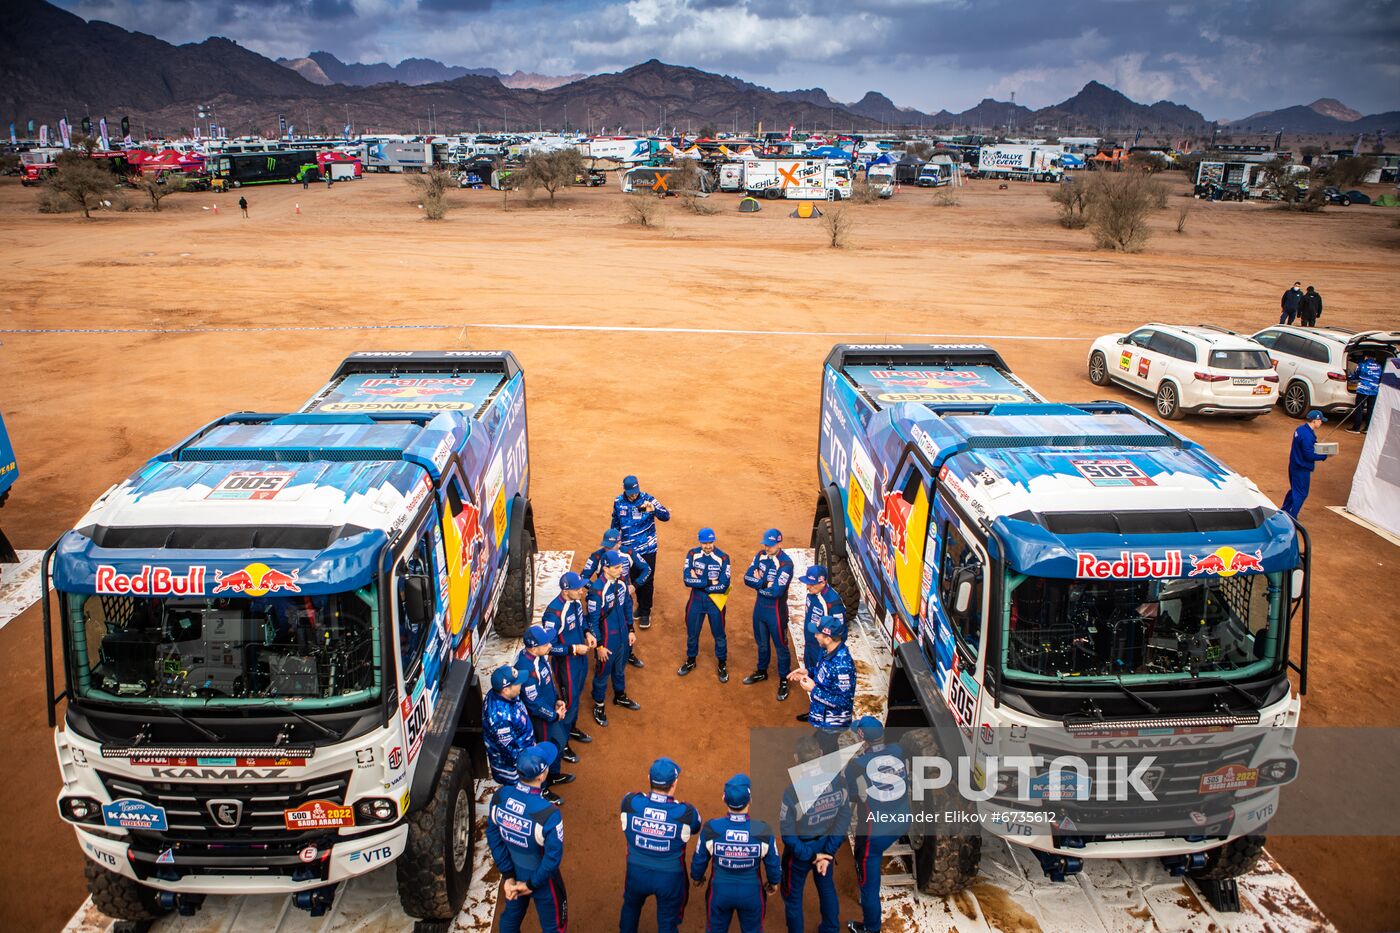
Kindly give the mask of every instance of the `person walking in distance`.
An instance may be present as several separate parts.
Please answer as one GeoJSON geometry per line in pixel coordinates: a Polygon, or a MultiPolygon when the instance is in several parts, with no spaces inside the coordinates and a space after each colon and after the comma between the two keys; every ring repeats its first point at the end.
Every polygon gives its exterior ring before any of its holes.
{"type": "Polygon", "coordinates": [[[585,614],[587,629],[595,638],[597,663],[592,684],[595,723],[606,728],[608,724],[605,702],[609,679],[613,688],[613,704],[636,712],[641,706],[627,696],[626,689],[626,656],[635,639],[633,607],[626,583],[621,579],[628,562],[620,552],[611,551],[605,556],[603,575],[591,584],[587,593],[585,614]]]}
{"type": "Polygon", "coordinates": [[[568,933],[567,895],[560,870],[563,853],[563,824],[561,812],[543,788],[549,768],[557,756],[557,749],[549,742],[522,752],[518,762],[519,782],[496,789],[490,802],[486,830],[487,843],[493,861],[502,878],[502,889],[505,901],[500,914],[499,933],[519,933],[530,904],[534,903],[542,933],[568,933]]]}
{"type": "MultiPolygon", "coordinates": [[[[569,705],[564,720],[569,742],[590,743],[593,739],[577,728],[582,692],[587,678],[589,654],[596,648],[596,639],[585,629],[583,601],[589,584],[580,574],[571,571],[562,575],[559,582],[560,594],[546,606],[541,623],[555,630],[556,636],[551,653],[556,681],[561,697],[569,705]]],[[[561,751],[562,760],[572,763],[579,760],[569,743],[561,751]]]]}
{"type": "Polygon", "coordinates": [[[1316,463],[1327,459],[1326,455],[1316,453],[1316,429],[1328,420],[1320,410],[1308,411],[1305,423],[1295,430],[1292,441],[1288,471],[1290,487],[1281,508],[1296,520],[1309,493],[1311,479],[1316,463]]]}
{"type": "Polygon", "coordinates": [[[799,668],[790,675],[809,695],[808,723],[816,730],[816,737],[823,750],[829,753],[837,749],[841,733],[848,729],[852,723],[857,682],[855,666],[846,642],[847,628],[841,620],[828,616],[818,623],[815,636],[823,654],[814,670],[799,668]]]}
{"type": "MultiPolygon", "coordinates": [[[[514,666],[526,675],[521,688],[521,699],[530,715],[537,745],[549,740],[558,749],[565,748],[569,735],[563,721],[568,708],[566,701],[560,698],[549,657],[556,638],[556,629],[540,624],[528,627],[523,639],[524,646],[517,656],[514,666]]],[[[559,756],[550,766],[546,788],[568,784],[575,780],[575,774],[562,774],[559,756]]]]}
{"type": "MultiPolygon", "coordinates": [[[[779,830],[783,842],[781,893],[784,901],[787,930],[791,933],[806,931],[803,900],[807,877],[811,876],[818,893],[820,908],[819,933],[838,933],[840,905],[835,880],[835,858],[845,848],[851,813],[844,772],[818,776],[805,797],[799,798],[797,788],[790,784],[785,790],[780,803],[779,830]]],[[[798,740],[793,758],[798,772],[803,765],[822,757],[823,752],[813,736],[808,735],[798,740]]]]}
{"type": "Polygon", "coordinates": [[[1313,286],[1309,285],[1299,302],[1298,313],[1301,326],[1310,328],[1315,326],[1323,311],[1323,303],[1320,295],[1313,286]]]}
{"type": "Polygon", "coordinates": [[[794,575],[793,561],[781,547],[783,536],[777,528],[771,528],[764,533],[761,546],[744,576],[744,584],[757,591],[753,613],[753,626],[758,655],[755,671],[743,680],[743,684],[750,685],[767,680],[772,651],[776,649],[779,681],[777,699],[784,702],[789,694],[788,674],[791,670],[791,657],[788,646],[788,617],[787,594],[794,575]]]}
{"type": "Polygon", "coordinates": [[[700,833],[702,823],[697,808],[674,797],[681,768],[671,759],[663,757],[652,763],[649,773],[649,792],[634,792],[623,798],[621,805],[621,826],[628,846],[623,900],[619,922],[620,933],[636,933],[642,909],[648,897],[656,898],[657,933],[676,933],[683,918],[688,896],[685,856],[689,840],[700,833]]]}
{"type": "Polygon", "coordinates": [[[865,716],[855,724],[855,731],[863,742],[863,748],[846,766],[845,781],[854,811],[855,863],[862,915],[861,922],[852,921],[847,925],[848,933],[880,933],[882,917],[880,898],[881,866],[884,853],[908,831],[912,820],[907,796],[902,793],[889,800],[888,788],[907,787],[908,777],[903,752],[898,744],[887,744],[884,740],[884,726],[877,718],[865,716]]]}
{"type": "Polygon", "coordinates": [[[1281,312],[1278,324],[1292,324],[1297,316],[1301,299],[1303,295],[1300,282],[1295,282],[1292,287],[1284,292],[1281,301],[1281,312]]]}
{"type": "Polygon", "coordinates": [[[248,218],[248,203],[246,197],[241,196],[238,203],[243,217],[248,218]]]}
{"type": "Polygon", "coordinates": [[[691,865],[691,878],[697,886],[704,882],[712,861],[713,865],[706,901],[707,915],[706,933],[728,933],[734,916],[738,916],[740,933],[762,933],[767,896],[776,891],[782,879],[778,852],[772,829],[764,822],[750,819],[751,782],[746,774],[736,774],[725,784],[723,797],[728,814],[704,823],[691,865]]]}
{"type": "Polygon", "coordinates": [[[1348,429],[1349,433],[1365,433],[1368,429],[1379,390],[1382,368],[1380,361],[1367,354],[1358,364],[1353,375],[1356,382],[1356,404],[1351,417],[1348,429]]]}
{"type": "Polygon", "coordinates": [[[631,576],[636,589],[636,607],[637,625],[643,629],[649,628],[653,599],[658,543],[655,526],[657,521],[666,522],[670,520],[670,511],[651,494],[643,492],[636,475],[628,475],[623,482],[623,493],[615,499],[612,517],[612,526],[621,532],[621,549],[639,558],[648,565],[648,573],[642,574],[636,564],[632,567],[631,576]]]}
{"type": "Polygon", "coordinates": [[[714,641],[718,678],[721,683],[728,682],[725,607],[731,587],[731,564],[729,556],[716,546],[717,535],[712,528],[701,528],[697,537],[698,545],[688,551],[682,569],[683,582],[689,591],[685,616],[687,636],[686,659],[677,671],[678,676],[685,676],[695,669],[701,631],[707,620],[714,641]]]}

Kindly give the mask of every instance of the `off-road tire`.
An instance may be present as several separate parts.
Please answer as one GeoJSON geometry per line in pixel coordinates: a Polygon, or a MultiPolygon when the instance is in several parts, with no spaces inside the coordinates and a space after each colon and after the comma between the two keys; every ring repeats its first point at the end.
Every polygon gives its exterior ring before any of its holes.
{"type": "Polygon", "coordinates": [[[848,618],[853,617],[859,613],[860,601],[860,592],[848,558],[836,556],[833,518],[826,516],[819,521],[813,537],[814,563],[826,567],[828,572],[828,582],[835,588],[847,610],[848,618]]]}
{"type": "Polygon", "coordinates": [[[1180,391],[1176,384],[1164,379],[1158,389],[1154,399],[1154,407],[1157,414],[1165,420],[1173,421],[1182,419],[1184,415],[1180,405],[1180,391]]]}
{"type": "Polygon", "coordinates": [[[1248,835],[1236,839],[1206,853],[1206,863],[1204,867],[1188,873],[1191,878],[1202,880],[1220,880],[1240,877],[1253,869],[1264,848],[1266,837],[1262,835],[1248,835]]]}
{"type": "Polygon", "coordinates": [[[763,195],[765,199],[772,200],[777,200],[783,198],[782,190],[775,187],[764,189],[763,195]]]}
{"type": "Polygon", "coordinates": [[[1310,393],[1306,384],[1299,380],[1292,380],[1284,391],[1282,408],[1290,418],[1301,419],[1311,407],[1310,393]]]}
{"type": "MultiPolygon", "coordinates": [[[[907,838],[913,852],[913,872],[917,889],[923,894],[944,897],[963,891],[977,878],[980,864],[982,838],[980,833],[948,834],[932,831],[940,823],[930,820],[917,825],[907,838]]],[[[940,752],[931,728],[913,730],[901,737],[900,742],[909,758],[938,756],[940,752]]],[[[932,797],[917,806],[934,813],[967,808],[967,803],[946,787],[928,793],[932,797]]]]}
{"type": "Polygon", "coordinates": [[[1111,378],[1108,372],[1106,357],[1102,352],[1097,350],[1091,353],[1088,365],[1088,379],[1096,386],[1106,386],[1110,384],[1111,378]]]}
{"type": "Polygon", "coordinates": [[[534,568],[536,553],[536,542],[534,533],[526,527],[521,534],[521,555],[512,560],[494,622],[495,629],[502,637],[521,637],[532,622],[534,603],[534,568]]]}
{"type": "Polygon", "coordinates": [[[94,904],[100,912],[114,919],[137,921],[158,919],[170,912],[159,905],[159,892],[136,881],[111,871],[86,858],[84,868],[88,889],[94,904]]]}
{"type": "Polygon", "coordinates": [[[424,807],[412,813],[406,820],[409,830],[404,854],[395,862],[399,899],[405,913],[421,920],[451,920],[460,911],[468,892],[472,871],[472,850],[475,830],[474,793],[469,773],[471,759],[460,749],[451,747],[446,755],[434,794],[424,807]],[[458,838],[464,830],[465,838],[458,838]]]}

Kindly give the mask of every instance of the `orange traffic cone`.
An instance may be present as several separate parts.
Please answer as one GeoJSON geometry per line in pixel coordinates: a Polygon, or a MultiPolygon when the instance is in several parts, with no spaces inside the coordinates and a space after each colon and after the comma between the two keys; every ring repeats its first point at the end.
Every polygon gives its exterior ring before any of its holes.
{"type": "Polygon", "coordinates": [[[301,213],[299,203],[297,203],[293,206],[295,206],[295,214],[299,215],[301,213]]]}
{"type": "Polygon", "coordinates": [[[212,213],[217,214],[218,214],[219,210],[218,203],[214,204],[212,209],[212,213]]]}

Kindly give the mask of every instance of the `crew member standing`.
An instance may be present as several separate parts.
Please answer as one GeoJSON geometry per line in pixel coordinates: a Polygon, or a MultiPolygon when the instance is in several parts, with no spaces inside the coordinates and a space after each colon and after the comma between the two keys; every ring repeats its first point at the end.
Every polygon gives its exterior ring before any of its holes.
{"type": "Polygon", "coordinates": [[[242,216],[246,219],[248,216],[248,203],[246,197],[240,197],[238,203],[242,213],[242,216]]]}
{"type": "Polygon", "coordinates": [[[816,729],[817,740],[825,752],[836,751],[840,735],[852,722],[857,681],[854,663],[846,643],[846,627],[840,620],[827,616],[818,623],[815,636],[823,654],[814,670],[804,668],[794,671],[791,675],[809,695],[808,723],[816,729]]]}
{"type": "Polygon", "coordinates": [[[635,640],[633,608],[627,584],[621,579],[627,564],[625,556],[615,550],[605,554],[603,575],[589,586],[586,601],[586,625],[598,645],[595,651],[597,661],[592,686],[595,723],[606,728],[608,722],[604,704],[609,678],[612,685],[614,705],[636,711],[641,706],[626,695],[626,656],[635,640]]]}
{"type": "Polygon", "coordinates": [[[698,545],[687,553],[682,570],[683,581],[689,592],[685,615],[687,636],[686,657],[676,674],[683,677],[695,669],[701,631],[707,619],[714,642],[719,682],[728,682],[725,607],[731,587],[732,568],[729,556],[716,546],[717,535],[712,528],[701,528],[698,534],[698,545]]]}
{"type": "Polygon", "coordinates": [[[1353,375],[1356,382],[1356,404],[1350,420],[1349,433],[1365,433],[1368,429],[1377,397],[1382,373],[1381,363],[1376,359],[1368,355],[1359,362],[1353,375]]]}
{"type": "Polygon", "coordinates": [[[683,917],[688,896],[685,857],[688,841],[700,832],[701,820],[696,807],[674,798],[681,769],[673,760],[662,757],[652,764],[649,773],[650,791],[630,793],[621,802],[621,825],[628,847],[623,900],[619,923],[620,933],[636,933],[641,912],[648,897],[656,897],[657,933],[676,933],[683,917]]]}
{"type": "Polygon", "coordinates": [[[542,933],[568,933],[567,896],[560,870],[563,852],[563,825],[561,812],[549,800],[543,785],[550,766],[558,754],[552,743],[545,743],[522,752],[518,764],[520,774],[519,783],[500,787],[492,796],[486,828],[487,844],[494,862],[503,879],[502,886],[505,902],[501,910],[500,933],[518,933],[531,902],[535,905],[542,933]]]}
{"type": "Polygon", "coordinates": [[[776,648],[779,680],[777,700],[786,700],[789,692],[788,675],[791,670],[791,657],[788,646],[788,617],[787,594],[794,575],[793,561],[781,547],[782,533],[774,527],[764,533],[761,547],[744,576],[744,584],[757,591],[753,613],[754,636],[758,651],[756,670],[742,681],[745,685],[751,685],[768,679],[768,669],[772,652],[770,645],[776,648]]]}
{"type": "MultiPolygon", "coordinates": [[[[528,627],[523,639],[524,646],[517,656],[514,666],[526,675],[521,688],[521,699],[529,713],[536,743],[551,742],[559,750],[566,746],[568,735],[564,722],[567,704],[559,695],[549,657],[555,642],[555,629],[541,624],[528,627]]],[[[576,775],[562,773],[559,756],[550,766],[546,789],[571,783],[576,775]]]]}
{"type": "MultiPolygon", "coordinates": [[[[570,571],[562,575],[559,582],[561,592],[547,605],[542,618],[543,625],[554,627],[556,638],[551,654],[558,691],[567,704],[564,722],[569,740],[587,744],[593,740],[577,727],[581,698],[588,671],[588,656],[596,646],[596,641],[584,624],[583,602],[588,583],[580,574],[570,571]]],[[[561,752],[561,758],[572,763],[579,759],[567,743],[561,752]]]]}
{"type": "Polygon", "coordinates": [[[883,799],[891,788],[908,787],[907,770],[900,745],[885,743],[883,723],[873,717],[865,716],[856,725],[855,731],[864,743],[862,750],[846,766],[845,779],[855,815],[855,863],[862,915],[861,923],[848,923],[848,933],[878,933],[881,929],[881,909],[880,898],[881,864],[884,853],[908,831],[911,820],[907,796],[901,792],[889,800],[883,799]],[[872,786],[883,792],[871,794],[872,786]]]}
{"type": "Polygon", "coordinates": [[[704,823],[691,866],[691,878],[697,886],[703,882],[712,860],[714,864],[707,896],[707,933],[727,933],[734,915],[738,916],[741,933],[761,933],[767,898],[781,883],[781,869],[773,832],[764,822],[750,819],[751,784],[747,775],[737,774],[724,785],[724,800],[729,814],[704,823]]]}
{"type": "Polygon", "coordinates": [[[1292,324],[1298,312],[1301,299],[1303,295],[1300,282],[1295,282],[1293,286],[1284,293],[1281,300],[1281,313],[1278,324],[1292,324]]]}
{"type": "Polygon", "coordinates": [[[1320,294],[1316,292],[1314,286],[1309,285],[1300,300],[1298,310],[1300,324],[1304,327],[1314,327],[1322,314],[1323,304],[1320,294]]]}
{"type": "Polygon", "coordinates": [[[612,526],[621,532],[621,549],[628,552],[647,564],[649,570],[644,575],[634,563],[631,574],[637,595],[636,617],[641,629],[649,628],[653,600],[654,578],[658,544],[655,526],[656,521],[667,522],[670,518],[670,511],[650,494],[641,491],[637,476],[629,475],[623,480],[623,493],[615,499],[612,517],[612,526]]]}
{"type": "MultiPolygon", "coordinates": [[[[838,933],[840,904],[835,882],[835,859],[845,844],[851,815],[844,772],[820,776],[817,786],[808,787],[806,798],[799,798],[796,786],[788,785],[781,800],[779,825],[783,843],[781,892],[784,900],[786,925],[789,933],[802,933],[805,929],[803,900],[807,876],[811,875],[818,893],[821,918],[817,933],[838,933]]],[[[804,736],[796,745],[794,759],[797,768],[822,756],[823,752],[813,736],[804,736]]]]}
{"type": "Polygon", "coordinates": [[[1296,429],[1293,436],[1288,469],[1290,486],[1282,506],[1283,511],[1297,519],[1310,490],[1310,482],[1316,463],[1327,459],[1326,455],[1316,453],[1316,429],[1328,421],[1320,410],[1308,411],[1305,423],[1296,429]]]}
{"type": "MultiPolygon", "coordinates": [[[[638,596],[637,586],[649,583],[652,573],[651,565],[622,547],[621,534],[616,528],[610,528],[602,535],[601,546],[589,555],[582,568],[582,575],[590,582],[602,575],[604,557],[612,549],[622,554],[626,561],[623,577],[628,583],[629,592],[635,607],[638,596]]],[[[644,668],[644,663],[637,654],[634,648],[628,652],[627,663],[638,668],[644,668]]]]}
{"type": "MultiPolygon", "coordinates": [[[[846,610],[841,596],[828,582],[828,569],[819,565],[813,565],[808,568],[800,578],[807,591],[806,611],[804,622],[803,666],[809,670],[814,669],[821,656],[821,649],[815,638],[817,625],[824,616],[831,616],[846,624],[846,610]]],[[[805,721],[806,716],[798,716],[799,720],[805,721]]]]}
{"type": "Polygon", "coordinates": [[[520,696],[523,684],[528,674],[510,665],[502,665],[491,674],[491,688],[483,700],[483,734],[487,760],[493,779],[505,786],[513,785],[518,779],[516,764],[519,754],[536,744],[528,711],[520,696]]]}

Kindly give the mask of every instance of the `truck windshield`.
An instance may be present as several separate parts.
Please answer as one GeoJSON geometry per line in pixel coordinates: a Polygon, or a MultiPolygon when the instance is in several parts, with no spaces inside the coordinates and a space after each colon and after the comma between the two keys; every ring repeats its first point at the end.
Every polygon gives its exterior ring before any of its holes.
{"type": "Polygon", "coordinates": [[[326,596],[202,597],[143,598],[127,596],[68,594],[68,661],[77,698],[108,702],[198,704],[202,709],[264,704],[268,699],[294,699],[300,709],[342,708],[376,700],[380,691],[378,617],[374,588],[326,596]]]}
{"type": "Polygon", "coordinates": [[[1265,672],[1278,664],[1285,607],[1282,574],[1235,574],[1229,577],[1090,581],[1028,577],[1009,572],[1004,607],[1003,664],[1008,675],[1025,679],[1116,678],[1140,682],[1180,680],[1199,674],[1245,677],[1265,672]]]}

